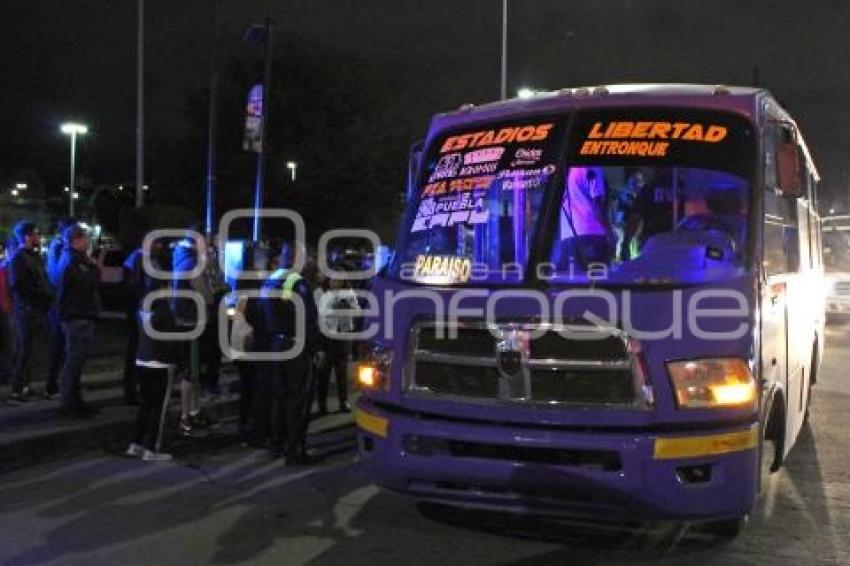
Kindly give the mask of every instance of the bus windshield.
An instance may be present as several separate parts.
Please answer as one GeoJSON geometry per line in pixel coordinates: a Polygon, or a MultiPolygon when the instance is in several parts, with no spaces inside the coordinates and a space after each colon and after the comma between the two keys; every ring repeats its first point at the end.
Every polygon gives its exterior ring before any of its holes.
{"type": "Polygon", "coordinates": [[[556,201],[558,210],[545,277],[555,282],[592,279],[602,283],[696,283],[730,278],[749,264],[749,215],[756,148],[753,129],[747,120],[727,113],[694,109],[607,109],[577,115],[567,149],[567,165],[556,201]]]}
{"type": "Polygon", "coordinates": [[[522,280],[530,252],[531,238],[539,219],[549,181],[554,178],[563,141],[564,121],[564,117],[515,120],[451,132],[434,139],[424,160],[419,189],[409,205],[407,222],[403,231],[400,261],[402,276],[422,283],[449,284],[465,283],[473,278],[478,281],[517,282],[522,280]]]}
{"type": "Polygon", "coordinates": [[[510,283],[529,277],[555,283],[629,284],[697,283],[732,278],[751,265],[749,228],[756,147],[755,132],[747,119],[730,113],[700,109],[608,108],[576,113],[566,128],[566,118],[507,123],[443,136],[431,146],[424,162],[426,169],[417,198],[411,207],[399,257],[400,276],[425,284],[510,283]]]}

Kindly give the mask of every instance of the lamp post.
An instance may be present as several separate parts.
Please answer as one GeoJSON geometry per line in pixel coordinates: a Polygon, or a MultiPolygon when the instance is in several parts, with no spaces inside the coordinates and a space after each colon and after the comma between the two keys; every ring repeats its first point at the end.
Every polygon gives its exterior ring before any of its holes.
{"type": "Polygon", "coordinates": [[[260,146],[257,156],[257,162],[254,203],[253,241],[259,243],[261,235],[261,213],[264,197],[266,169],[266,157],[268,150],[269,111],[272,83],[273,28],[271,21],[268,17],[263,24],[255,24],[245,32],[243,39],[248,43],[257,46],[261,44],[264,48],[264,65],[260,129],[260,146]]]}
{"type": "Polygon", "coordinates": [[[69,216],[73,218],[74,214],[74,200],[76,193],[74,192],[75,182],[76,141],[77,135],[84,135],[89,131],[85,125],[76,123],[63,123],[60,128],[62,133],[70,136],[70,173],[69,196],[69,216]]]}
{"type": "Polygon", "coordinates": [[[286,164],[286,168],[290,171],[291,181],[295,181],[296,180],[296,176],[297,164],[295,161],[288,161],[286,164]]]}
{"type": "Polygon", "coordinates": [[[508,0],[502,0],[502,10],[501,63],[501,81],[500,98],[503,100],[507,99],[507,55],[508,27],[508,0]]]}
{"type": "Polygon", "coordinates": [[[144,151],[145,129],[145,35],[145,13],[144,0],[137,0],[137,65],[136,72],[137,76],[136,85],[136,160],[135,183],[135,208],[141,208],[144,203],[143,187],[144,183],[144,151]]]}

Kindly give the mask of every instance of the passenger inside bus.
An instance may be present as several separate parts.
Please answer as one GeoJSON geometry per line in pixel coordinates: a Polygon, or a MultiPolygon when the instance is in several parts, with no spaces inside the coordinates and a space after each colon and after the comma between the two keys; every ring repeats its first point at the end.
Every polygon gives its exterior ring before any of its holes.
{"type": "Polygon", "coordinates": [[[609,255],[609,245],[610,227],[605,213],[607,206],[607,191],[604,173],[602,167],[571,167],[568,172],[560,216],[560,247],[563,257],[584,265],[592,263],[607,262],[609,255]]]}
{"type": "Polygon", "coordinates": [[[722,258],[727,262],[740,263],[747,238],[747,183],[741,178],[721,171],[678,167],[611,167],[583,166],[569,168],[561,207],[560,229],[552,260],[558,271],[567,269],[570,264],[586,268],[592,264],[603,264],[614,267],[638,258],[646,250],[653,249],[654,261],[664,261],[658,248],[666,248],[670,261],[686,247],[693,253],[704,253],[709,247],[713,258],[722,258]]]}

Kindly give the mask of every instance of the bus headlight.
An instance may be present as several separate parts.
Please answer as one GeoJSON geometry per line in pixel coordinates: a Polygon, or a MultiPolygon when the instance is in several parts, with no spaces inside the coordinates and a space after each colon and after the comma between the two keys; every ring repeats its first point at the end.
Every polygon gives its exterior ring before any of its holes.
{"type": "Polygon", "coordinates": [[[668,362],[667,367],[679,408],[710,408],[743,407],[751,406],[756,400],[756,383],[745,360],[736,358],[718,358],[668,362]]]}
{"type": "Polygon", "coordinates": [[[361,389],[369,391],[386,391],[389,389],[390,373],[392,361],[392,350],[386,348],[377,344],[373,344],[365,354],[365,358],[357,363],[357,384],[361,389]]]}

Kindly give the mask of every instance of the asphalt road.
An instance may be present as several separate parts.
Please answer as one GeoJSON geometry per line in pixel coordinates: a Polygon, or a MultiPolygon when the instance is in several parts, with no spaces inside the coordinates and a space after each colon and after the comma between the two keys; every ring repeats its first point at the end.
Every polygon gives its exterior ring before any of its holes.
{"type": "Polygon", "coordinates": [[[377,489],[358,468],[353,456],[353,433],[349,430],[329,432],[318,438],[319,448],[329,454],[320,467],[289,469],[257,452],[230,445],[190,454],[172,464],[147,465],[102,452],[0,476],[0,560],[4,564],[182,564],[334,564],[374,566],[404,564],[679,564],[768,564],[773,565],[850,564],[850,327],[832,327],[830,331],[826,363],[813,402],[812,419],[786,465],[768,486],[767,494],[743,534],[733,542],[715,538],[694,527],[669,524],[608,526],[418,508],[414,501],[377,489]]]}

